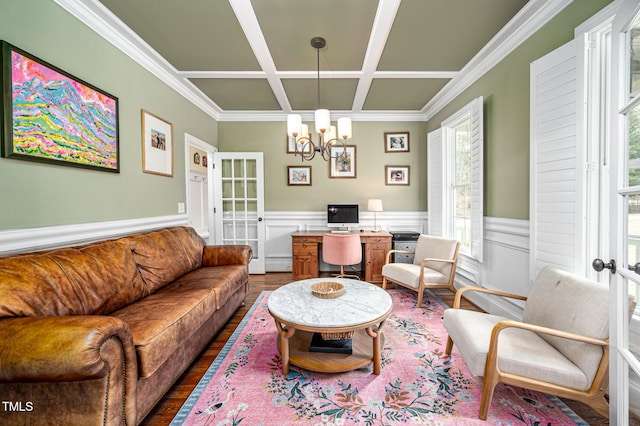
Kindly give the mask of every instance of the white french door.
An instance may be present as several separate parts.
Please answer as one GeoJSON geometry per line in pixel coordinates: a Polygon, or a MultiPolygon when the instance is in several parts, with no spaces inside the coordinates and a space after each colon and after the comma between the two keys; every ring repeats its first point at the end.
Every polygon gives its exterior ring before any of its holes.
{"type": "Polygon", "coordinates": [[[630,311],[629,298],[640,299],[640,0],[624,0],[613,22],[612,41],[612,95],[611,136],[612,158],[610,202],[611,208],[610,236],[611,260],[603,266],[610,268],[610,356],[610,424],[628,425],[633,411],[636,417],[640,415],[640,310],[630,311]]]}
{"type": "Polygon", "coordinates": [[[216,244],[232,244],[250,245],[253,250],[253,258],[249,266],[249,273],[254,274],[265,274],[265,255],[264,251],[265,243],[264,204],[263,153],[253,152],[215,152],[214,157],[214,191],[216,195],[214,203],[214,231],[216,244]]]}

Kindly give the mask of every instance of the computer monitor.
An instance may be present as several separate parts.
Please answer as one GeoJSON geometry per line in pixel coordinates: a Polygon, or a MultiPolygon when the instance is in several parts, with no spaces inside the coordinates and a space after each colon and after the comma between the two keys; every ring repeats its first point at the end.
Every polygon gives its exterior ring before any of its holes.
{"type": "Polygon", "coordinates": [[[331,227],[332,232],[348,232],[351,228],[355,228],[359,227],[359,208],[358,204],[327,204],[327,224],[330,229],[331,227]]]}

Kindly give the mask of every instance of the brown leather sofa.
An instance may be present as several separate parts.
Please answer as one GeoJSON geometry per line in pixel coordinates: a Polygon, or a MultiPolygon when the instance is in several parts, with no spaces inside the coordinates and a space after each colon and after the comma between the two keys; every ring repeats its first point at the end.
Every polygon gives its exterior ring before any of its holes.
{"type": "Polygon", "coordinates": [[[174,227],[76,247],[11,256],[0,260],[0,423],[28,425],[132,425],[140,422],[244,301],[248,288],[248,264],[253,254],[250,246],[207,246],[192,228],[174,227]]]}

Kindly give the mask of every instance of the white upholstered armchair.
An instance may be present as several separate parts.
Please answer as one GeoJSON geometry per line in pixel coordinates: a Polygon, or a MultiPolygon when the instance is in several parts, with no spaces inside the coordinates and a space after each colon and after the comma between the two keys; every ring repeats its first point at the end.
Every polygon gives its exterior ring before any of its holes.
{"type": "Polygon", "coordinates": [[[486,421],[495,386],[501,382],[584,402],[602,415],[608,417],[608,403],[604,396],[608,382],[608,348],[609,326],[608,287],[594,281],[546,266],[539,274],[528,297],[475,287],[465,287],[457,291],[454,301],[454,307],[444,312],[443,323],[449,334],[446,353],[451,354],[454,342],[473,375],[484,377],[479,418],[486,421]],[[459,308],[462,295],[470,291],[476,291],[519,299],[526,300],[522,322],[512,320],[498,316],[459,308]]]}
{"type": "Polygon", "coordinates": [[[425,288],[446,288],[455,293],[454,281],[460,244],[458,241],[434,236],[420,235],[418,239],[415,252],[402,250],[391,250],[387,253],[386,262],[382,269],[383,281],[382,288],[386,289],[389,281],[414,290],[418,292],[417,307],[421,306],[425,288]],[[392,263],[391,258],[394,253],[403,253],[414,254],[413,264],[405,263],[392,263]]]}

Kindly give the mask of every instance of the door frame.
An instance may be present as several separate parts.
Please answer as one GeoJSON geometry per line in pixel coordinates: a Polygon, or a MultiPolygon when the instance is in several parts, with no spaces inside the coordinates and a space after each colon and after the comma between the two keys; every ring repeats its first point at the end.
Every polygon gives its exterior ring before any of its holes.
{"type": "Polygon", "coordinates": [[[631,108],[638,105],[638,96],[630,103],[627,98],[628,92],[625,88],[629,82],[625,30],[640,13],[640,0],[624,0],[619,9],[613,22],[612,37],[612,91],[611,114],[611,183],[609,192],[611,211],[610,240],[611,258],[617,261],[618,266],[616,274],[611,272],[609,282],[611,291],[609,303],[610,313],[610,381],[609,385],[610,403],[610,423],[624,426],[629,424],[629,401],[630,389],[629,370],[633,370],[640,378],[640,362],[629,349],[630,314],[628,300],[628,280],[640,285],[640,275],[628,270],[627,247],[626,249],[628,230],[626,204],[626,197],[640,193],[639,187],[628,187],[625,177],[627,167],[625,117],[631,108]]]}
{"type": "Polygon", "coordinates": [[[194,147],[207,153],[207,160],[208,200],[207,212],[206,216],[208,219],[207,235],[200,235],[209,242],[214,230],[213,217],[213,178],[212,174],[213,170],[213,153],[218,152],[218,148],[190,134],[185,132],[184,136],[185,144],[185,175],[186,213],[189,218],[189,223],[191,223],[191,218],[192,212],[189,211],[189,206],[191,205],[189,184],[190,180],[190,147],[194,147]]]}

